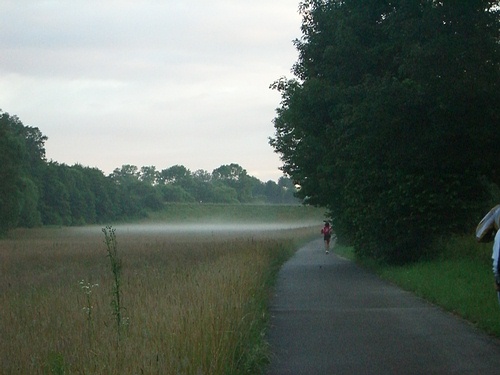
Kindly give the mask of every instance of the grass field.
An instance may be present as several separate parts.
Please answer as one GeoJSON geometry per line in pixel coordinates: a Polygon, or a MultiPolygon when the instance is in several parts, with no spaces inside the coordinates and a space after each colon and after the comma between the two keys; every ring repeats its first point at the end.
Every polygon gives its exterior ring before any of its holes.
{"type": "Polygon", "coordinates": [[[151,231],[121,229],[117,225],[116,234],[117,253],[121,267],[118,282],[113,273],[100,227],[67,228],[49,228],[15,231],[0,241],[0,374],[257,374],[262,365],[266,363],[268,351],[263,337],[267,320],[267,304],[274,277],[279,267],[303,241],[317,235],[322,213],[305,207],[268,206],[267,211],[263,208],[237,206],[241,211],[231,207],[211,207],[215,220],[236,223],[237,219],[245,223],[240,231],[195,233],[197,226],[191,231],[176,233],[162,230],[162,224],[174,222],[177,217],[201,224],[201,219],[211,217],[205,205],[173,207],[184,215],[167,212],[150,219],[150,223],[164,220],[151,231]],[[259,214],[269,226],[269,231],[247,230],[246,224],[259,222],[259,214]],[[120,287],[120,324],[117,324],[117,310],[115,300],[117,282],[120,287]],[[291,229],[274,230],[271,223],[295,223],[291,229]],[[299,219],[305,224],[301,227],[296,225],[299,219]]]}
{"type": "MultiPolygon", "coordinates": [[[[500,308],[494,288],[493,276],[491,266],[491,258],[492,244],[480,244],[475,242],[474,237],[469,237],[453,237],[437,245],[441,250],[441,254],[437,259],[420,262],[402,267],[382,265],[365,260],[360,260],[361,264],[377,273],[383,278],[390,281],[455,314],[469,321],[486,332],[500,338],[500,308]]],[[[341,255],[354,259],[353,248],[339,247],[335,250],[341,255]]]]}

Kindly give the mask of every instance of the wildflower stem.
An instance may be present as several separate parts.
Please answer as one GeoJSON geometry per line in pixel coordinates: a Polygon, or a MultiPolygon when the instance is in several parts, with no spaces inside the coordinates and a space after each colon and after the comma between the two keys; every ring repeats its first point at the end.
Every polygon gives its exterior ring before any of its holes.
{"type": "Polygon", "coordinates": [[[117,243],[115,229],[110,226],[107,226],[101,230],[104,233],[107,252],[107,256],[109,257],[114,280],[112,292],[112,298],[111,305],[113,309],[113,315],[115,316],[117,331],[118,343],[121,337],[122,315],[121,286],[121,269],[122,265],[121,260],[118,255],[117,243]]]}

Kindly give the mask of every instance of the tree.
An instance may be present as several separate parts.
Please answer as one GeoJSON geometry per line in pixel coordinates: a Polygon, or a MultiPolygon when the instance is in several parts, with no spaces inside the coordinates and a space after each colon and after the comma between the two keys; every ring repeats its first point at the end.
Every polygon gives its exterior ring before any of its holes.
{"type": "Polygon", "coordinates": [[[191,177],[191,172],[185,166],[181,165],[175,165],[171,167],[166,169],[165,169],[160,172],[160,179],[165,183],[180,183],[190,177],[191,177]]]}
{"type": "Polygon", "coordinates": [[[18,226],[29,228],[37,227],[42,225],[41,214],[39,210],[39,187],[29,178],[23,177],[21,184],[21,189],[24,193],[21,200],[18,226]]]}
{"type": "Polygon", "coordinates": [[[90,189],[95,198],[95,206],[96,222],[100,223],[112,220],[118,218],[117,206],[119,205],[117,199],[117,192],[118,188],[111,178],[105,176],[103,172],[96,168],[85,167],[82,171],[88,181],[90,189]]]}
{"type": "Polygon", "coordinates": [[[229,187],[234,189],[237,193],[237,198],[239,202],[244,203],[249,203],[252,199],[252,183],[251,179],[248,175],[246,170],[239,165],[234,163],[227,165],[223,165],[213,170],[212,175],[212,179],[219,182],[223,183],[229,187]]]}
{"type": "Polygon", "coordinates": [[[270,143],[281,156],[284,172],[300,185],[299,195],[309,203],[329,208],[338,236],[354,245],[360,254],[397,262],[411,261],[422,256],[430,243],[439,235],[465,231],[476,222],[489,203],[484,180],[498,182],[499,135],[496,130],[500,124],[497,108],[500,98],[499,14],[497,1],[475,0],[465,2],[421,0],[402,0],[398,1],[364,0],[338,1],[311,0],[301,3],[303,37],[295,42],[300,58],[293,68],[296,79],[281,78],[271,86],[281,92],[282,100],[274,122],[276,132],[270,143]]]}
{"type": "Polygon", "coordinates": [[[239,165],[234,163],[227,165],[223,165],[213,170],[212,175],[213,179],[217,180],[230,181],[238,181],[245,177],[247,174],[246,170],[239,165]]]}
{"type": "Polygon", "coordinates": [[[206,183],[210,183],[212,179],[212,178],[211,174],[207,171],[202,169],[198,169],[193,173],[193,177],[200,181],[206,183]]]}
{"type": "Polygon", "coordinates": [[[233,188],[217,181],[214,185],[213,194],[213,203],[219,203],[236,204],[241,202],[238,199],[238,195],[237,191],[233,188]]]}
{"type": "Polygon", "coordinates": [[[192,174],[192,186],[190,190],[194,197],[196,201],[201,202],[214,202],[214,187],[212,183],[212,177],[210,173],[205,170],[199,169],[192,174]]]}
{"type": "Polygon", "coordinates": [[[264,194],[271,203],[282,203],[282,198],[283,192],[280,188],[276,182],[270,180],[265,183],[264,188],[264,194]]]}
{"type": "Polygon", "coordinates": [[[176,185],[172,184],[166,184],[159,187],[162,197],[165,202],[194,202],[195,198],[184,190],[181,186],[176,185]]]}
{"type": "Polygon", "coordinates": [[[3,152],[0,152],[0,233],[4,233],[11,228],[17,225],[19,218],[19,207],[21,196],[19,185],[21,178],[21,162],[23,154],[23,147],[22,140],[15,136],[11,128],[8,114],[4,113],[0,115],[0,148],[3,152]]]}
{"type": "Polygon", "coordinates": [[[125,164],[120,168],[116,168],[110,176],[113,181],[119,185],[128,185],[139,181],[140,173],[138,170],[137,166],[133,165],[125,164]]]}
{"type": "Polygon", "coordinates": [[[26,126],[21,122],[17,116],[11,116],[7,113],[0,111],[0,150],[2,150],[0,157],[0,234],[18,225],[27,226],[40,225],[40,215],[37,207],[39,192],[39,177],[45,161],[45,154],[44,143],[47,139],[38,128],[26,126]]]}
{"type": "Polygon", "coordinates": [[[40,209],[42,218],[42,223],[45,225],[71,225],[72,221],[70,197],[67,187],[65,183],[64,173],[61,166],[55,162],[49,162],[46,166],[41,183],[40,209]]]}
{"type": "Polygon", "coordinates": [[[140,171],[139,174],[139,179],[143,182],[152,186],[156,185],[159,175],[159,174],[156,170],[156,166],[143,166],[140,171]]]}

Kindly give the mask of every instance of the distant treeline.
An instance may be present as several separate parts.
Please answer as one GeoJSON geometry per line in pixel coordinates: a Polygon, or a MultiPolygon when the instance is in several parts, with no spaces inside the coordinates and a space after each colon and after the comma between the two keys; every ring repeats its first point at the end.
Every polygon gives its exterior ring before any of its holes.
{"type": "Polygon", "coordinates": [[[289,179],[282,177],[277,183],[271,180],[264,182],[247,174],[246,170],[237,164],[223,165],[209,173],[203,169],[192,172],[182,165],[177,165],[159,171],[153,166],[144,166],[140,168],[133,165],[124,165],[107,176],[99,169],[87,167],[78,164],[71,166],[46,160],[44,144],[47,139],[38,128],[23,125],[19,118],[0,111],[0,233],[16,227],[33,227],[43,225],[81,225],[144,216],[148,210],[161,210],[165,202],[243,203],[292,204],[301,202],[295,197],[295,187],[289,179]]]}

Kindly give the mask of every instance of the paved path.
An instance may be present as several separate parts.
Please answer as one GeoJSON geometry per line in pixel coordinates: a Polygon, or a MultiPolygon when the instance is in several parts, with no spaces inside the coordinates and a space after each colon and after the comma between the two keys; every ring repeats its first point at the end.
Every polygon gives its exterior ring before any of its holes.
{"type": "Polygon", "coordinates": [[[287,374],[299,375],[352,374],[360,375],[411,374],[469,374],[473,375],[500,374],[500,341],[491,338],[475,329],[472,325],[384,281],[358,267],[352,262],[338,257],[331,253],[327,256],[322,250],[323,244],[321,238],[303,247],[281,268],[271,306],[271,326],[268,339],[274,352],[268,375],[287,374]]]}

